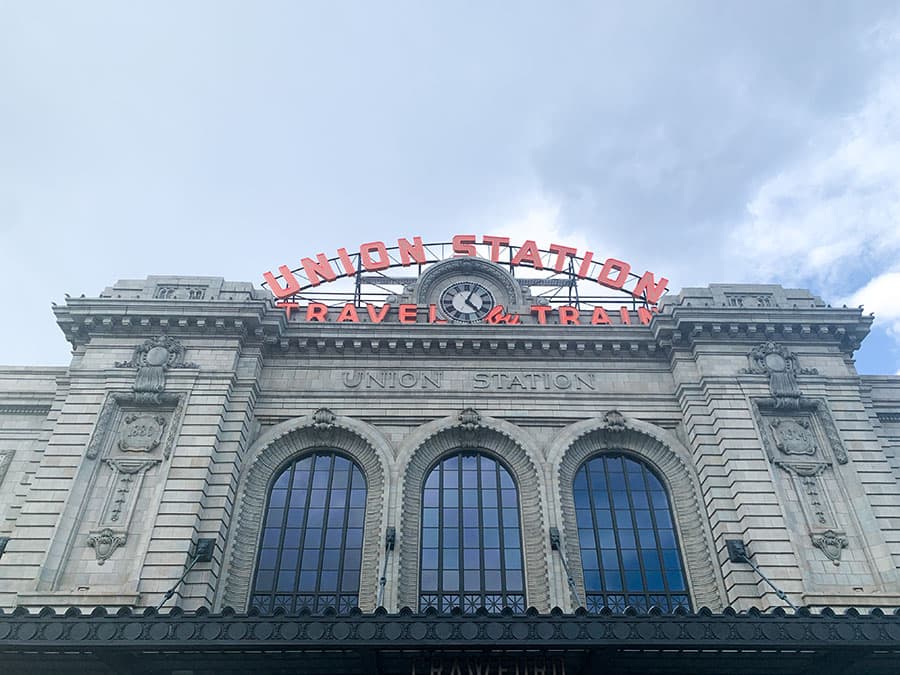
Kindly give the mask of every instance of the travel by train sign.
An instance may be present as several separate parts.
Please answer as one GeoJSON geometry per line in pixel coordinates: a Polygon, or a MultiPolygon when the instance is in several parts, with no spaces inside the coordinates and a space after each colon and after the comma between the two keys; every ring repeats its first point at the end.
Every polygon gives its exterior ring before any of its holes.
{"type": "Polygon", "coordinates": [[[592,251],[554,243],[543,249],[532,239],[515,244],[506,236],[459,234],[447,242],[424,243],[421,237],[400,238],[393,247],[380,240],[363,243],[351,252],[341,246],[331,258],[322,253],[301,258],[299,267],[279,266],[277,275],[270,271],[263,273],[264,283],[289,319],[310,322],[365,323],[446,323],[591,325],[649,323],[669,280],[649,270],[637,275],[629,262],[609,257],[601,258],[592,251]],[[445,278],[442,286],[412,298],[409,291],[438,262],[466,258],[483,261],[481,268],[467,262],[465,268],[474,271],[445,278]],[[526,302],[501,289],[513,277],[518,288],[527,289],[526,302]],[[504,280],[494,279],[483,263],[506,267],[504,280]],[[415,276],[402,276],[404,267],[415,270],[415,276]]]}

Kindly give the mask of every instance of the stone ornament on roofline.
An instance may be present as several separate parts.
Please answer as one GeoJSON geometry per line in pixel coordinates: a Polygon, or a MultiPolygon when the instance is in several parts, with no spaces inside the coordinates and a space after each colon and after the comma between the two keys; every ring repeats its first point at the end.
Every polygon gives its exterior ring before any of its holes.
{"type": "Polygon", "coordinates": [[[817,369],[800,367],[796,356],[785,347],[774,342],[769,341],[756,346],[748,355],[749,367],[742,369],[740,373],[753,374],[768,374],[770,390],[775,401],[775,408],[798,408],[802,394],[797,383],[796,375],[813,375],[818,374],[817,369]]]}
{"type": "Polygon", "coordinates": [[[184,361],[185,348],[172,336],[160,336],[147,340],[135,349],[132,360],[114,363],[117,368],[138,368],[132,389],[138,404],[159,404],[166,385],[165,373],[170,368],[198,368],[197,364],[184,361]]]}

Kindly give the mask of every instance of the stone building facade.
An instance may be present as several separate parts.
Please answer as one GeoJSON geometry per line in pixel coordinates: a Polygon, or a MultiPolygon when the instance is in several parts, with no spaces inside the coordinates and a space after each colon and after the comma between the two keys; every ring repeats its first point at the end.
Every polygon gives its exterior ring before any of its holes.
{"type": "Polygon", "coordinates": [[[276,469],[306,448],[335,447],[356,460],[368,482],[359,606],[374,610],[385,563],[384,607],[416,607],[422,482],[438,457],[461,447],[484,448],[507,462],[520,489],[527,603],[541,611],[574,607],[562,560],[570,562],[578,598],[584,591],[571,485],[580,463],[602,449],[619,449],[645,460],[662,476],[670,494],[693,608],[765,608],[783,604],[749,567],[728,560],[725,540],[742,539],[759,568],[799,606],[900,606],[900,378],[857,376],[851,359],[871,321],[856,309],[831,308],[807,292],[772,286],[723,286],[687,290],[665,302],[652,324],[583,326],[290,322],[261,289],[216,278],[152,278],[118,283],[96,298],[71,298],[55,312],[75,351],[69,368],[4,369],[0,374],[2,532],[9,540],[0,563],[0,606],[154,606],[180,576],[198,538],[215,539],[214,561],[191,572],[177,592],[182,607],[247,607],[268,491],[276,469]],[[383,546],[387,528],[395,528],[397,545],[392,553],[383,546]],[[551,548],[550,528],[560,532],[562,557],[551,548]]]}
{"type": "MultiPolygon", "coordinates": [[[[518,488],[525,604],[543,615],[555,607],[571,613],[589,597],[573,485],[584,462],[605,454],[634,459],[659,479],[668,496],[690,611],[785,607],[774,586],[798,607],[900,608],[900,377],[857,375],[852,360],[872,321],[858,309],[833,308],[806,291],[767,285],[713,285],[666,297],[653,321],[596,325],[539,324],[531,317],[516,325],[424,321],[431,290],[466,272],[458,270],[406,291],[422,307],[415,323],[396,319],[305,322],[289,318],[265,290],[216,278],[161,277],[119,282],[95,298],[70,298],[54,311],[74,354],[66,368],[3,368],[0,372],[0,536],[7,538],[0,562],[0,608],[145,608],[158,606],[188,568],[200,540],[212,540],[212,560],[193,565],[167,604],[189,610],[251,609],[265,519],[274,482],[286,465],[310,453],[331,448],[361,469],[366,483],[358,604],[361,611],[422,609],[424,485],[436,463],[464,448],[497,459],[518,488]],[[728,540],[739,540],[768,583],[747,563],[729,558],[728,540]]],[[[478,271],[492,294],[512,286],[507,270],[478,271]]],[[[507,298],[511,310],[528,297],[507,298]]]]}

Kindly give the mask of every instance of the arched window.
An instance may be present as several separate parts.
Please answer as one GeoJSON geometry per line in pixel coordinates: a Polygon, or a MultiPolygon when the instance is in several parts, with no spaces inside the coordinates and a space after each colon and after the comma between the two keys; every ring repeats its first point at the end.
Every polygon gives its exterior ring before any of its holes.
{"type": "Polygon", "coordinates": [[[442,459],[428,474],[424,487],[421,537],[420,612],[433,607],[444,613],[458,606],[468,614],[484,606],[489,612],[499,612],[507,606],[516,612],[525,612],[523,561],[518,497],[515,483],[506,468],[487,455],[472,451],[464,451],[442,459]]]}
{"type": "Polygon", "coordinates": [[[343,614],[358,605],[358,599],[366,499],[366,484],[362,471],[354,462],[336,453],[322,451],[298,459],[284,468],[273,483],[269,496],[253,587],[251,604],[266,613],[280,607],[290,612],[306,609],[318,613],[331,606],[343,614]]]}
{"type": "Polygon", "coordinates": [[[690,608],[682,563],[666,490],[656,476],[644,463],[623,454],[605,454],[590,459],[581,466],[575,477],[573,488],[580,549],[588,611],[597,612],[604,607],[620,612],[630,605],[641,612],[655,606],[668,613],[679,607],[690,608]]]}

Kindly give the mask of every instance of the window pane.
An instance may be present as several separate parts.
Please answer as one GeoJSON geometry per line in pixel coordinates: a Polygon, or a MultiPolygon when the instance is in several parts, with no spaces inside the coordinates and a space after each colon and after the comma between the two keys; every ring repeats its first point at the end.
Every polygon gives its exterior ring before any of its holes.
{"type": "Polygon", "coordinates": [[[524,582],[518,510],[518,493],[511,475],[500,463],[483,453],[464,451],[447,457],[437,464],[426,477],[423,493],[420,586],[420,607],[436,607],[442,612],[458,606],[468,613],[484,606],[491,612],[498,612],[507,606],[518,612],[524,612],[524,582]]]}
{"type": "Polygon", "coordinates": [[[297,460],[283,469],[275,480],[268,501],[263,535],[252,592],[255,606],[273,608],[281,607],[292,612],[306,607],[316,612],[330,606],[344,612],[356,606],[360,576],[361,552],[366,493],[365,482],[358,466],[350,460],[333,452],[321,451],[297,460]],[[343,594],[335,595],[339,587],[343,594]]]}
{"type": "Polygon", "coordinates": [[[661,482],[645,464],[624,454],[605,454],[587,461],[579,469],[573,482],[573,494],[588,612],[596,612],[605,607],[621,612],[629,605],[641,612],[655,605],[664,611],[671,611],[680,606],[688,607],[685,580],[668,499],[661,482]]]}

